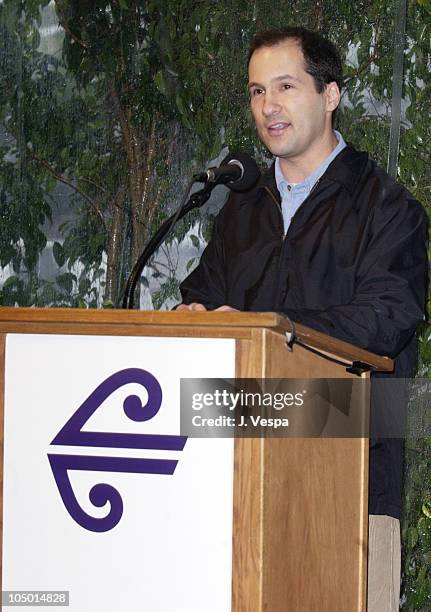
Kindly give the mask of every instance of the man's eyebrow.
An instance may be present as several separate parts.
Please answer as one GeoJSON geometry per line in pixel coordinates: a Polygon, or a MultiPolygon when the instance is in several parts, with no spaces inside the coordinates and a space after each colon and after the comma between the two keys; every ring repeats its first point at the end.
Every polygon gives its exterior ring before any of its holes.
{"type": "MultiPolygon", "coordinates": [[[[276,77],[272,80],[277,82],[285,80],[290,80],[299,83],[303,82],[300,79],[289,74],[285,74],[276,77]]],[[[254,86],[262,87],[264,86],[257,82],[248,82],[248,88],[250,88],[254,86]]]]}
{"type": "Polygon", "coordinates": [[[274,80],[276,81],[287,80],[291,80],[297,82],[302,82],[300,78],[294,76],[289,74],[284,74],[286,75],[281,75],[275,78],[274,80]]]}

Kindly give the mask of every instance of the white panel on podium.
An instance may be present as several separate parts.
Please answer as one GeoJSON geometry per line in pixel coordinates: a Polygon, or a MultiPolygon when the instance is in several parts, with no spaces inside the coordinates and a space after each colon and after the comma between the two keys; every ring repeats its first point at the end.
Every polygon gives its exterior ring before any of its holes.
{"type": "MultiPolygon", "coordinates": [[[[179,435],[179,399],[180,377],[235,377],[235,342],[228,339],[201,339],[35,335],[7,335],[6,352],[3,547],[3,590],[70,591],[70,612],[230,612],[231,606],[233,439],[182,439],[179,435]]],[[[35,607],[21,606],[22,610],[32,611],[35,607]]],[[[39,606],[42,611],[58,607],[39,606]]]]}

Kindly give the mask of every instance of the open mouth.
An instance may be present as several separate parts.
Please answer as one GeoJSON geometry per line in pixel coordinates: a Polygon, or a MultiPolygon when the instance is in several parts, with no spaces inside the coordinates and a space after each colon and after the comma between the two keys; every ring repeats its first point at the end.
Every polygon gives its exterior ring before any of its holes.
{"type": "Polygon", "coordinates": [[[273,136],[277,136],[285,133],[288,128],[289,128],[291,124],[286,122],[278,122],[268,126],[267,129],[268,133],[273,136]]]}

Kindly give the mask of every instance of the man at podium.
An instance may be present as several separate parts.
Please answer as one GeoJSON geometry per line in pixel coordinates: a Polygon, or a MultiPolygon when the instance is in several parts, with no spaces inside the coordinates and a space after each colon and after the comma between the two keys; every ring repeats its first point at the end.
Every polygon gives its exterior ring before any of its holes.
{"type": "MultiPolygon", "coordinates": [[[[183,302],[177,310],[274,311],[286,314],[293,320],[371,351],[395,359],[394,377],[413,376],[415,363],[415,331],[424,314],[427,263],[426,250],[426,216],[421,206],[405,188],[399,185],[363,153],[346,144],[341,134],[333,129],[333,119],[340,101],[342,65],[339,53],[331,43],[318,34],[302,28],[286,27],[256,34],[252,42],[249,55],[249,89],[251,110],[260,139],[275,157],[275,162],[254,188],[244,194],[233,193],[216,219],[213,235],[197,267],[181,285],[183,302]]],[[[374,440],[370,447],[369,536],[369,582],[368,609],[379,612],[399,609],[400,543],[399,526],[403,453],[402,439],[383,439],[374,440]]]]}

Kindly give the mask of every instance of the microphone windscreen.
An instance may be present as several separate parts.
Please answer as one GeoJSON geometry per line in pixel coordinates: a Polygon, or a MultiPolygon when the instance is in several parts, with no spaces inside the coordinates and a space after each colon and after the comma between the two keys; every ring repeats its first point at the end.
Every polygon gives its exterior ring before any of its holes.
{"type": "Polygon", "coordinates": [[[237,160],[243,166],[243,172],[241,178],[234,180],[225,184],[233,191],[238,192],[245,192],[252,188],[257,182],[261,174],[256,162],[252,157],[245,153],[241,152],[237,152],[235,153],[229,153],[220,164],[220,166],[227,165],[234,160],[237,160]]]}

